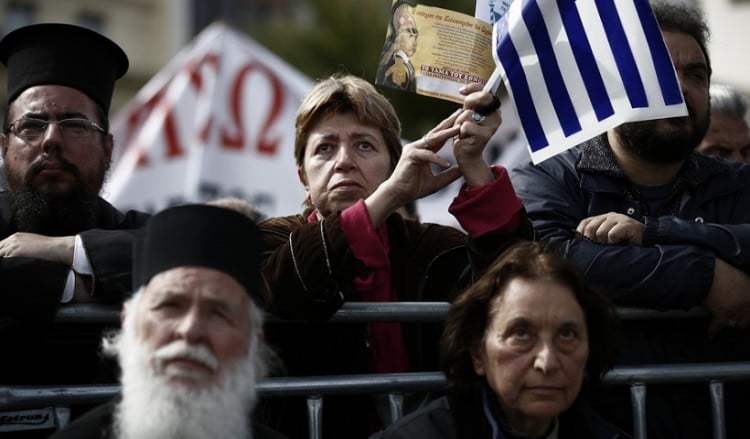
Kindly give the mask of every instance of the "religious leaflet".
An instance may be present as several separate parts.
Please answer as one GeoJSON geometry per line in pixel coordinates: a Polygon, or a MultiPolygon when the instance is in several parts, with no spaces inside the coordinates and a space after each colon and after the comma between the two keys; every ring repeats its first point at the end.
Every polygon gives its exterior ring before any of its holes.
{"type": "Polygon", "coordinates": [[[394,0],[385,42],[378,67],[375,83],[407,91],[462,103],[464,97],[458,91],[463,85],[473,82],[485,85],[495,69],[492,53],[492,25],[472,16],[440,8],[421,5],[412,5],[399,0],[394,0]]]}

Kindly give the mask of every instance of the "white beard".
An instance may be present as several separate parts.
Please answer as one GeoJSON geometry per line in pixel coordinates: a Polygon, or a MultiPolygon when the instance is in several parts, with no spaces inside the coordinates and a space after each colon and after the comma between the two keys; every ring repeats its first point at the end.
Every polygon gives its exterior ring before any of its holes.
{"type": "Polygon", "coordinates": [[[133,324],[126,319],[116,347],[122,371],[122,400],[115,410],[114,427],[115,436],[120,439],[159,439],[252,438],[250,423],[250,414],[256,402],[256,365],[254,361],[258,344],[257,339],[252,343],[245,356],[223,370],[219,382],[203,389],[197,389],[169,382],[165,378],[171,371],[162,370],[159,374],[155,373],[154,353],[136,338],[133,324]]]}

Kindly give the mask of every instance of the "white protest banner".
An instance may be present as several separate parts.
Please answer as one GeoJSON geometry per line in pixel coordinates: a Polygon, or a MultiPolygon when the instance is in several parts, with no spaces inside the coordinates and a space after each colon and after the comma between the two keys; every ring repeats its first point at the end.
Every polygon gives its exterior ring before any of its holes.
{"type": "Polygon", "coordinates": [[[111,130],[115,138],[116,151],[112,173],[103,195],[118,208],[156,211],[172,205],[188,202],[201,202],[221,196],[235,196],[248,200],[269,216],[286,215],[300,212],[305,193],[297,178],[293,152],[294,142],[294,117],[300,101],[313,84],[310,80],[254,41],[218,22],[208,27],[146,84],[136,97],[113,118],[111,130]]]}

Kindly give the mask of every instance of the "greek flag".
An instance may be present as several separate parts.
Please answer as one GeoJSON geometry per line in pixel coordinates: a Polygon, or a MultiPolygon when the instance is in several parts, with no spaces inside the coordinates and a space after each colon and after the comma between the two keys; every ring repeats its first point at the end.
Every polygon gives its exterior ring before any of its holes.
{"type": "Polygon", "coordinates": [[[501,76],[511,99],[514,103],[526,137],[533,162],[537,163],[625,122],[688,115],[671,58],[655,18],[647,0],[511,0],[510,6],[493,27],[494,57],[497,66],[495,74],[501,76]]]}

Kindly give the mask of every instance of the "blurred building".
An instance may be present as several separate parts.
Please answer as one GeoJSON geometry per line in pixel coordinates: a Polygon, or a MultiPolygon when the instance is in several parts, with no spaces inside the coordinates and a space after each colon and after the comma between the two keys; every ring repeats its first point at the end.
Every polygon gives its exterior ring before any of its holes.
{"type": "MultiPolygon", "coordinates": [[[[0,0],[0,37],[17,28],[30,24],[48,22],[60,22],[80,25],[102,33],[119,44],[129,56],[130,68],[125,77],[119,81],[115,89],[111,111],[113,115],[158,71],[188,42],[205,27],[219,18],[232,24],[245,22],[249,19],[262,20],[272,18],[277,12],[290,4],[290,0],[0,0]]],[[[5,72],[0,70],[0,83],[5,83],[5,72]]],[[[0,88],[0,98],[5,99],[5,86],[0,88]]]]}
{"type": "MultiPolygon", "coordinates": [[[[113,114],[135,94],[151,76],[163,66],[190,38],[190,1],[160,0],[0,0],[0,34],[4,35],[16,28],[30,24],[48,22],[60,22],[80,25],[102,33],[119,44],[129,56],[130,66],[128,73],[116,86],[111,110],[113,114]]],[[[4,84],[6,72],[2,71],[0,75],[0,82],[4,84]]],[[[1,87],[0,94],[5,101],[5,87],[1,87]]]]}

